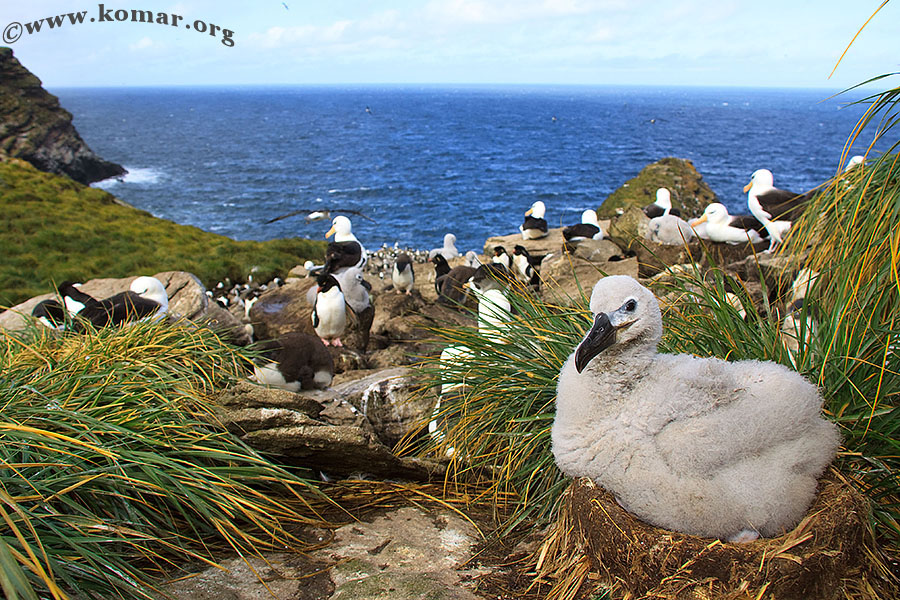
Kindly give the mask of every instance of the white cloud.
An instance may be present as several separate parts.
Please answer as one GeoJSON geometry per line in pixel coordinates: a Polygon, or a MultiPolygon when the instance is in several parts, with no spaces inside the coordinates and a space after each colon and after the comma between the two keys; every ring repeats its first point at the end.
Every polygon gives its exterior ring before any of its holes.
{"type": "Polygon", "coordinates": [[[423,8],[423,16],[428,20],[447,25],[460,24],[512,24],[522,22],[604,13],[622,10],[628,6],[627,0],[510,0],[502,1],[480,0],[432,0],[423,8]]]}
{"type": "Polygon", "coordinates": [[[129,45],[129,48],[134,51],[135,50],[142,50],[154,46],[153,40],[149,37],[145,36],[136,42],[129,45]]]}

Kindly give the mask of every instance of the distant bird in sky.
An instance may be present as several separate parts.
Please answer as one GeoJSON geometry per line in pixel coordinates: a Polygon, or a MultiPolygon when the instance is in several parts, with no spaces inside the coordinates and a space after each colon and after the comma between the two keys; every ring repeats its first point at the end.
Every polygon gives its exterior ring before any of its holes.
{"type": "Polygon", "coordinates": [[[282,4],[286,10],[290,10],[289,9],[288,5],[284,2],[282,2],[282,4]]]}
{"type": "Polygon", "coordinates": [[[376,221],[370,217],[359,211],[351,209],[335,208],[328,209],[324,208],[320,208],[312,209],[305,208],[292,211],[273,218],[266,221],[265,224],[270,224],[278,221],[284,219],[301,214],[306,214],[306,223],[308,223],[329,218],[332,212],[355,214],[376,224],[376,221]]]}

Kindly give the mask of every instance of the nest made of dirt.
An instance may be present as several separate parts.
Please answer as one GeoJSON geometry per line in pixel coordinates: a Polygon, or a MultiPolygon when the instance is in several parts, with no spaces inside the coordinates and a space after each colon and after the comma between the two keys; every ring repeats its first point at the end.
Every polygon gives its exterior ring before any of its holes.
{"type": "Polygon", "coordinates": [[[600,586],[609,589],[613,598],[638,598],[676,600],[811,600],[854,599],[863,600],[885,600],[900,596],[897,580],[880,558],[869,522],[868,500],[833,469],[820,482],[816,500],[804,519],[793,530],[781,536],[737,544],[682,534],[648,525],[623,509],[611,494],[585,478],[575,480],[561,500],[560,515],[535,557],[537,581],[552,585],[548,598],[566,600],[580,597],[588,587],[600,586]]]}

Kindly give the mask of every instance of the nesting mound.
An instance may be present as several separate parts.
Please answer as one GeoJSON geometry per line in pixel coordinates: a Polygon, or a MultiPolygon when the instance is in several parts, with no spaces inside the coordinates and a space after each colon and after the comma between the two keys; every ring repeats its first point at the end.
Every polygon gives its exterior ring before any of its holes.
{"type": "Polygon", "coordinates": [[[586,478],[576,479],[561,499],[560,517],[542,545],[537,562],[538,580],[551,584],[550,599],[574,599],[586,580],[598,581],[612,590],[612,597],[684,600],[744,600],[770,598],[785,600],[876,599],[897,597],[896,581],[879,557],[868,522],[868,501],[833,470],[820,483],[818,496],[806,517],[793,530],[782,536],[743,544],[734,544],[672,532],[646,524],[624,510],[609,493],[586,478]]]}

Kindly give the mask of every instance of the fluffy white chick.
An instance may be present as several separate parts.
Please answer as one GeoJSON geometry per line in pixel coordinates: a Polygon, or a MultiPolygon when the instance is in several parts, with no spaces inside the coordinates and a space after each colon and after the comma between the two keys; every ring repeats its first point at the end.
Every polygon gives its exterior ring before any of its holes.
{"type": "Polygon", "coordinates": [[[694,535],[744,541],[760,535],[774,536],[797,525],[814,498],[818,478],[833,458],[840,441],[836,426],[821,416],[821,398],[815,387],[794,371],[772,362],[749,361],[727,362],[719,359],[656,353],[663,329],[659,304],[652,293],[629,276],[603,277],[593,288],[590,304],[594,325],[561,369],[557,388],[556,415],[552,430],[552,448],[558,466],[570,477],[586,476],[613,493],[624,508],[653,525],[694,535]]]}

